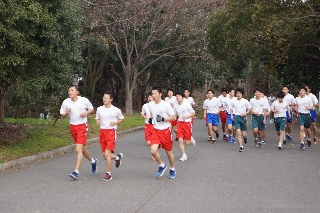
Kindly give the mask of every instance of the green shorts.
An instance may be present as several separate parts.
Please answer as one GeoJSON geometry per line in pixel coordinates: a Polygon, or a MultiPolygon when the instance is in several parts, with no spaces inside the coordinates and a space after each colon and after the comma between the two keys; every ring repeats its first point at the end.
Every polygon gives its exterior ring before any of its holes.
{"type": "Polygon", "coordinates": [[[252,115],[252,128],[258,128],[259,131],[261,131],[265,129],[265,124],[263,122],[264,116],[262,115],[256,116],[258,115],[252,115]]]}
{"type": "Polygon", "coordinates": [[[235,115],[234,117],[234,121],[235,127],[236,129],[240,129],[242,131],[246,131],[247,129],[246,120],[246,116],[242,117],[239,115],[235,115]]]}
{"type": "Polygon", "coordinates": [[[286,120],[287,122],[286,117],[275,117],[274,120],[274,124],[277,132],[278,131],[283,131],[285,130],[286,120]]]}
{"type": "Polygon", "coordinates": [[[309,113],[299,113],[298,116],[298,122],[299,126],[304,126],[306,128],[310,128],[310,120],[311,118],[309,113]]]}

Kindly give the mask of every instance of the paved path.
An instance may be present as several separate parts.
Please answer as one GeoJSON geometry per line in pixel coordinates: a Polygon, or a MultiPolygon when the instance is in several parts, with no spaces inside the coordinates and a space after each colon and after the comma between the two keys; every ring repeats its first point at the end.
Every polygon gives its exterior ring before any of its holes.
{"type": "MultiPolygon", "coordinates": [[[[299,147],[298,128],[294,124],[293,142],[284,146],[282,150],[277,149],[277,138],[273,125],[269,124],[266,142],[263,149],[254,148],[252,144],[252,130],[249,129],[249,141],[243,153],[238,152],[238,144],[231,144],[218,139],[217,144],[213,145],[207,141],[206,127],[203,120],[195,120],[194,136],[197,141],[197,147],[187,147],[188,161],[180,162],[181,154],[175,141],[174,148],[177,175],[176,179],[167,179],[168,169],[163,177],[156,178],[157,164],[151,158],[150,152],[144,141],[143,131],[132,133],[119,137],[116,152],[123,152],[124,156],[121,167],[117,169],[113,167],[113,180],[109,182],[102,181],[105,170],[104,162],[100,150],[100,146],[96,144],[88,147],[91,154],[99,160],[97,174],[92,176],[90,163],[84,160],[81,168],[79,180],[73,181],[67,175],[74,169],[75,159],[74,152],[24,166],[19,169],[14,169],[0,173],[0,212],[126,212],[261,212],[320,212],[320,186],[319,182],[320,172],[320,144],[312,146],[301,151],[299,147]]],[[[159,151],[168,166],[168,162],[163,150],[159,151]]]]}

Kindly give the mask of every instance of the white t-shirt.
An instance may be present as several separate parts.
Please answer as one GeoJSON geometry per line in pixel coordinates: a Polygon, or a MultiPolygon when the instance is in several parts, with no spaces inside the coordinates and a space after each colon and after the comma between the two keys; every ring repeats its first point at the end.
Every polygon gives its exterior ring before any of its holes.
{"type": "Polygon", "coordinates": [[[305,98],[297,97],[296,99],[296,103],[298,106],[298,112],[301,113],[310,113],[310,110],[306,109],[306,106],[311,106],[309,107],[313,106],[313,103],[311,99],[307,96],[303,97],[305,98]]]}
{"type": "Polygon", "coordinates": [[[238,99],[232,100],[231,105],[231,109],[233,110],[233,114],[238,115],[242,115],[240,114],[247,113],[245,112],[249,109],[251,109],[251,105],[250,105],[249,101],[243,98],[239,100],[238,99]]]}
{"type": "Polygon", "coordinates": [[[288,93],[289,94],[285,95],[283,100],[284,102],[288,102],[289,106],[291,103],[295,103],[295,97],[292,95],[288,93]]]}
{"type": "Polygon", "coordinates": [[[219,114],[221,110],[220,109],[221,105],[222,105],[219,99],[215,97],[214,96],[211,100],[209,99],[205,100],[203,104],[203,109],[207,110],[207,113],[219,114]]]}
{"type": "Polygon", "coordinates": [[[81,116],[80,118],[80,114],[88,110],[93,109],[93,107],[89,100],[88,99],[84,97],[78,96],[78,100],[74,102],[73,102],[71,98],[68,98],[64,100],[61,106],[60,110],[60,114],[64,114],[66,113],[68,108],[71,108],[71,112],[68,114],[69,118],[69,123],[73,125],[77,125],[86,123],[87,121],[87,117],[82,118],[81,116]]]}
{"type": "Polygon", "coordinates": [[[260,98],[259,100],[255,98],[254,98],[250,99],[250,101],[251,107],[253,111],[259,113],[260,115],[263,114],[263,110],[266,109],[268,111],[270,107],[270,106],[265,98],[260,98]]]}
{"type": "Polygon", "coordinates": [[[110,122],[116,122],[120,119],[124,119],[124,117],[122,114],[120,109],[112,105],[110,106],[112,107],[108,108],[103,105],[97,108],[96,117],[97,120],[98,118],[101,122],[100,125],[100,129],[117,129],[117,125],[112,126],[111,127],[110,122]]]}
{"type": "Polygon", "coordinates": [[[291,108],[288,103],[288,102],[283,101],[281,104],[277,99],[276,101],[274,101],[271,105],[271,109],[274,110],[279,110],[278,112],[274,112],[274,116],[275,118],[280,117],[286,117],[286,113],[288,109],[292,109],[291,108]]]}
{"type": "Polygon", "coordinates": [[[230,99],[229,96],[229,95],[228,93],[226,97],[222,95],[221,94],[218,98],[220,101],[222,105],[224,111],[225,109],[226,111],[226,107],[224,105],[226,99],[230,99]]]}
{"type": "Polygon", "coordinates": [[[236,97],[230,98],[230,97],[226,99],[223,99],[224,101],[223,105],[228,114],[230,114],[231,106],[232,101],[238,99],[236,97]]]}
{"type": "MultiPolygon", "coordinates": [[[[149,124],[149,119],[151,116],[149,105],[149,103],[147,103],[143,105],[142,108],[141,114],[144,115],[146,115],[145,122],[147,124],[149,124]]],[[[152,122],[153,124],[153,120],[152,118],[152,122]]]]}
{"type": "MultiPolygon", "coordinates": [[[[308,97],[312,100],[313,104],[318,104],[318,100],[316,96],[314,94],[310,93],[309,95],[305,95],[308,97]]],[[[315,110],[315,106],[313,106],[313,110],[315,110]]]]}
{"type": "Polygon", "coordinates": [[[175,113],[178,117],[178,121],[190,122],[192,120],[191,118],[183,119],[183,116],[187,116],[193,113],[195,113],[195,112],[191,106],[190,104],[186,103],[182,103],[181,105],[179,104],[175,105],[174,109],[175,113]]]}
{"type": "Polygon", "coordinates": [[[195,105],[194,99],[191,97],[187,98],[184,98],[183,101],[185,103],[189,103],[191,105],[195,105]]]}
{"type": "Polygon", "coordinates": [[[173,109],[175,105],[178,104],[178,103],[175,96],[170,97],[172,98],[167,97],[166,96],[165,101],[171,105],[173,109]]]}
{"type": "Polygon", "coordinates": [[[166,121],[158,122],[156,120],[156,116],[159,115],[164,118],[169,117],[175,115],[173,110],[169,103],[168,103],[163,100],[160,100],[162,101],[158,104],[155,103],[155,101],[149,102],[150,111],[152,115],[154,123],[154,128],[159,130],[163,130],[169,128],[170,128],[171,125],[170,122],[166,121]]]}

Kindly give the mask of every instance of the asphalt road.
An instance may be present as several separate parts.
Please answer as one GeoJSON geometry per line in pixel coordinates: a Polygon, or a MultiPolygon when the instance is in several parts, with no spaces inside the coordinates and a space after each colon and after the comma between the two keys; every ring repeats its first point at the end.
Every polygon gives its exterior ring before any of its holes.
{"type": "MultiPolygon", "coordinates": [[[[225,142],[220,137],[214,145],[207,141],[207,134],[204,120],[195,120],[194,135],[198,145],[187,147],[188,161],[179,162],[181,155],[176,141],[173,150],[174,150],[177,175],[175,179],[167,179],[168,171],[160,178],[155,177],[159,165],[151,159],[149,148],[145,145],[143,130],[118,137],[116,153],[122,152],[124,155],[120,169],[113,167],[113,180],[108,182],[102,181],[105,171],[105,163],[102,156],[99,143],[88,147],[93,157],[98,159],[98,171],[96,175],[91,175],[91,166],[87,159],[83,161],[80,172],[79,180],[74,181],[67,175],[74,170],[76,154],[72,152],[59,156],[0,173],[0,212],[119,212],[256,212],[320,212],[320,184],[318,183],[320,175],[320,144],[312,146],[301,151],[299,147],[298,128],[294,123],[293,141],[284,146],[282,150],[277,149],[278,139],[273,124],[268,124],[266,142],[263,149],[253,147],[252,129],[248,128],[248,142],[243,153],[238,152],[239,145],[225,142]]],[[[165,163],[169,165],[165,152],[161,150],[161,155],[165,163]]]]}

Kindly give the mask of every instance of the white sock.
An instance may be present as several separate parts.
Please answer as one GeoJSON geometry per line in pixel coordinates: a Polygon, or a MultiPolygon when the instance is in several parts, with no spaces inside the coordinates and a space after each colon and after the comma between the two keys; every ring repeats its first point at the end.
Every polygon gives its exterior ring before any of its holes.
{"type": "Polygon", "coordinates": [[[91,162],[92,164],[95,163],[95,159],[92,158],[91,162]]]}
{"type": "Polygon", "coordinates": [[[163,163],[158,166],[164,168],[165,164],[163,163]]]}
{"type": "Polygon", "coordinates": [[[304,145],[304,142],[300,142],[303,143],[304,145]]]}
{"type": "Polygon", "coordinates": [[[107,172],[107,175],[108,173],[111,177],[111,172],[107,172]]]}
{"type": "Polygon", "coordinates": [[[173,168],[170,168],[170,170],[175,171],[175,170],[174,166],[173,168]]]}
{"type": "Polygon", "coordinates": [[[120,159],[119,156],[118,157],[117,155],[115,160],[119,160],[120,159]]]}
{"type": "Polygon", "coordinates": [[[78,175],[79,174],[79,170],[74,170],[74,173],[75,171],[78,175]]]}

